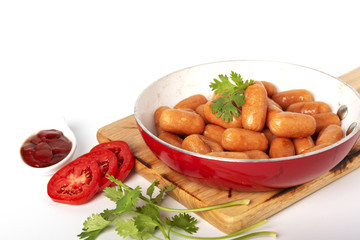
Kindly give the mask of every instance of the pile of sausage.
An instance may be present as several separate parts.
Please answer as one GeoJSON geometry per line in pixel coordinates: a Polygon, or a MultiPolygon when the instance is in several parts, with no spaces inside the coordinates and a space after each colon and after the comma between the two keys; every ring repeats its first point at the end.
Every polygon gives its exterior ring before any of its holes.
{"type": "Polygon", "coordinates": [[[296,89],[278,92],[275,85],[266,81],[256,81],[255,84],[249,86],[244,93],[245,104],[240,107],[238,117],[233,116],[232,121],[225,122],[212,111],[212,101],[221,96],[214,95],[210,100],[200,94],[191,96],[177,103],[173,108],[162,106],[155,111],[154,118],[158,137],[169,144],[194,152],[219,157],[243,159],[261,159],[285,157],[301,154],[317,150],[333,144],[344,137],[339,118],[325,102],[315,101],[313,95],[307,89],[296,89]]]}

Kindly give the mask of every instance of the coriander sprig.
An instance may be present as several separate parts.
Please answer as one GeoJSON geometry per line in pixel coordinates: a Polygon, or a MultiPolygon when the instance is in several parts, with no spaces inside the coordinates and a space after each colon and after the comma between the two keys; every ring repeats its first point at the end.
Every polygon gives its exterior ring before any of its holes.
{"type": "MultiPolygon", "coordinates": [[[[102,213],[94,214],[87,218],[83,225],[83,230],[78,236],[80,239],[95,240],[102,231],[110,226],[114,226],[118,235],[122,237],[130,237],[136,239],[160,238],[155,236],[157,229],[161,232],[166,240],[170,240],[171,233],[190,239],[206,239],[213,240],[234,237],[244,232],[266,223],[266,219],[250,227],[231,234],[220,237],[196,237],[175,231],[174,229],[179,229],[189,234],[193,234],[198,231],[198,227],[196,226],[197,220],[187,213],[192,212],[205,211],[220,208],[243,204],[244,205],[250,204],[248,199],[246,199],[202,208],[188,209],[175,209],[163,207],[159,205],[165,193],[174,189],[173,185],[169,187],[160,190],[158,194],[153,198],[155,188],[159,185],[158,181],[153,182],[148,188],[146,192],[146,196],[142,195],[140,186],[133,189],[108,174],[107,178],[118,185],[113,187],[108,187],[104,189],[104,195],[116,203],[115,209],[105,209],[102,213]],[[160,210],[174,212],[178,212],[178,214],[164,219],[161,218],[160,210]],[[131,214],[132,218],[120,218],[125,213],[131,214]],[[140,200],[144,201],[145,204],[140,204],[140,200]]],[[[265,235],[276,236],[275,232],[256,232],[233,239],[243,239],[258,235],[265,235]]]]}
{"type": "Polygon", "coordinates": [[[232,70],[230,76],[231,82],[227,75],[220,74],[219,79],[213,79],[209,86],[214,93],[221,96],[215,100],[213,100],[213,104],[211,105],[212,113],[215,113],[217,118],[221,117],[222,120],[226,122],[232,121],[233,116],[238,117],[240,113],[238,108],[240,108],[245,102],[243,94],[247,87],[254,84],[254,80],[247,80],[244,82],[240,74],[233,71],[232,70]]]}

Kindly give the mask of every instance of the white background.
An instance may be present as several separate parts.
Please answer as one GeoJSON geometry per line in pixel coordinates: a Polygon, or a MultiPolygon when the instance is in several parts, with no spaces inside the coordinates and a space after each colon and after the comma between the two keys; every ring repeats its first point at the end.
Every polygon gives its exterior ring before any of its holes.
{"type": "MultiPolygon", "coordinates": [[[[0,175],[1,193],[0,222],[2,239],[77,239],[85,219],[92,214],[112,206],[106,197],[100,196],[81,206],[68,206],[51,202],[46,193],[46,184],[50,177],[31,175],[20,170],[19,145],[21,133],[19,129],[31,126],[38,111],[50,112],[56,111],[65,118],[78,139],[78,147],[74,157],[84,154],[97,144],[96,132],[101,127],[132,114],[136,98],[144,88],[157,79],[174,71],[194,65],[216,61],[242,59],[259,59],[284,61],[312,67],[338,77],[360,66],[359,8],[356,1],[199,1],[194,0],[170,1],[21,1],[0,1],[0,52],[1,160],[0,175]]],[[[360,222],[360,170],[357,170],[268,219],[269,223],[256,230],[269,230],[278,232],[278,239],[286,240],[303,239],[358,239],[360,222]]],[[[219,236],[223,234],[200,218],[198,236],[219,236]]],[[[150,183],[134,172],[126,182],[131,186],[141,185],[145,189],[150,183]]],[[[115,231],[107,231],[98,239],[116,239],[115,231]]],[[[183,207],[169,197],[164,203],[169,206],[183,207]]]]}

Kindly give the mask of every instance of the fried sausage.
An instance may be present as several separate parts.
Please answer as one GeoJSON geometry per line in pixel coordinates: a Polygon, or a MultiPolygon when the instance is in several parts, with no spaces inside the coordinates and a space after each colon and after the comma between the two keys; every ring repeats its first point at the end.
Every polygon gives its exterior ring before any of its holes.
{"type": "Polygon", "coordinates": [[[309,114],[311,115],[319,113],[330,112],[331,110],[330,106],[327,104],[323,102],[319,101],[314,101],[312,102],[301,102],[290,104],[286,110],[287,111],[296,112],[305,114],[309,114]]]}
{"type": "Polygon", "coordinates": [[[277,91],[276,87],[273,83],[266,81],[261,81],[261,82],[265,88],[267,92],[267,96],[269,97],[272,97],[277,91]]]}
{"type": "Polygon", "coordinates": [[[310,148],[305,150],[302,152],[300,153],[303,154],[308,153],[324,148],[332,144],[330,143],[326,142],[328,143],[322,143],[318,145],[316,145],[310,148]]]}
{"type": "Polygon", "coordinates": [[[205,123],[202,117],[194,111],[194,112],[189,111],[181,109],[167,109],[162,112],[159,121],[159,125],[163,130],[177,134],[184,135],[196,134],[200,134],[204,131],[205,123]]]}
{"type": "Polygon", "coordinates": [[[344,137],[344,133],[342,129],[339,125],[334,124],[330,124],[322,129],[317,136],[316,145],[319,145],[323,143],[334,143],[340,140],[344,137]]]}
{"type": "Polygon", "coordinates": [[[275,135],[279,137],[296,138],[311,136],[315,132],[316,128],[316,122],[314,118],[310,115],[303,114],[299,113],[289,112],[281,112],[274,115],[271,119],[269,123],[269,128],[271,132],[275,135]]]}
{"type": "Polygon", "coordinates": [[[207,124],[205,127],[204,132],[203,130],[203,135],[215,141],[220,144],[221,144],[222,139],[222,135],[225,130],[226,129],[222,127],[215,124],[207,124]]]}
{"type": "Polygon", "coordinates": [[[205,154],[207,155],[217,157],[227,158],[238,159],[249,159],[248,155],[242,152],[212,152],[210,153],[205,154]]]}
{"type": "Polygon", "coordinates": [[[203,104],[199,105],[195,110],[197,114],[198,113],[204,120],[206,124],[207,122],[207,121],[204,114],[204,110],[205,104],[203,104]]]}
{"type": "Polygon", "coordinates": [[[174,107],[174,109],[184,109],[189,108],[195,110],[199,105],[204,104],[208,101],[204,95],[200,94],[196,94],[184,99],[176,104],[174,107]]]}
{"type": "Polygon", "coordinates": [[[258,83],[251,85],[245,90],[244,95],[245,104],[242,107],[242,127],[249,130],[258,131],[262,131],[264,127],[266,119],[267,111],[267,94],[265,89],[263,85],[258,83]]]}
{"type": "Polygon", "coordinates": [[[269,144],[270,144],[273,139],[277,137],[267,128],[265,128],[262,132],[264,133],[268,140],[269,144]]]}
{"type": "Polygon", "coordinates": [[[241,128],[229,128],[224,131],[224,132],[222,136],[222,145],[224,149],[231,151],[238,151],[257,150],[266,151],[268,147],[268,141],[264,133],[245,129],[241,128]]]}
{"type": "Polygon", "coordinates": [[[243,153],[244,153],[251,159],[269,159],[269,157],[265,152],[258,150],[250,150],[248,151],[243,151],[243,153]]]}
{"type": "Polygon", "coordinates": [[[157,133],[157,135],[161,134],[163,131],[160,127],[159,125],[160,117],[163,111],[167,109],[171,109],[167,106],[161,106],[155,110],[154,114],[154,118],[155,126],[157,133]]]}
{"type": "Polygon", "coordinates": [[[284,111],[280,108],[282,107],[276,103],[276,102],[269,98],[267,100],[267,109],[266,124],[265,124],[268,128],[271,119],[275,114],[284,111]]]}
{"type": "Polygon", "coordinates": [[[301,154],[303,151],[312,147],[316,145],[315,144],[311,136],[307,136],[309,137],[299,138],[294,138],[293,141],[295,149],[295,153],[297,154],[301,154]]]}
{"type": "Polygon", "coordinates": [[[197,153],[204,154],[211,152],[211,148],[202,140],[199,134],[191,134],[184,139],[182,143],[182,148],[189,151],[197,153]]]}
{"type": "Polygon", "coordinates": [[[214,140],[211,139],[203,135],[200,135],[200,137],[210,148],[212,152],[219,152],[224,151],[221,145],[214,140]]]}
{"type": "Polygon", "coordinates": [[[315,118],[316,122],[316,129],[315,133],[319,133],[323,128],[331,124],[335,124],[340,126],[341,121],[337,114],[331,112],[327,112],[325,113],[320,113],[312,115],[315,118]]]}
{"type": "Polygon", "coordinates": [[[160,133],[158,137],[164,141],[174,146],[181,148],[182,146],[183,139],[178,136],[178,135],[168,132],[162,131],[164,132],[160,133]]]}
{"type": "Polygon", "coordinates": [[[273,139],[270,145],[269,152],[269,156],[272,158],[276,158],[294,156],[295,154],[295,148],[293,143],[291,139],[288,138],[278,137],[274,139],[273,139]]]}
{"type": "Polygon", "coordinates": [[[297,102],[306,102],[313,101],[313,96],[308,90],[304,89],[295,89],[291,90],[283,91],[275,93],[272,97],[273,100],[279,104],[282,108],[283,109],[285,109],[290,105],[297,102]]]}
{"type": "Polygon", "coordinates": [[[224,128],[238,127],[242,127],[241,115],[240,113],[238,117],[233,116],[233,117],[232,121],[226,122],[221,119],[221,115],[218,119],[218,117],[216,117],[216,113],[212,113],[212,110],[211,105],[214,103],[210,101],[206,103],[204,107],[204,113],[206,120],[210,123],[212,123],[220,126],[224,128]]]}

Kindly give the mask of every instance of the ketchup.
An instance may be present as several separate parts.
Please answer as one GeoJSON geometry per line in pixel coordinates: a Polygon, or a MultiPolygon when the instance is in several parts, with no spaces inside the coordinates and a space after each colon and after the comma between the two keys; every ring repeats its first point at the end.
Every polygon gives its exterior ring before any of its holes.
{"type": "Polygon", "coordinates": [[[48,130],[43,130],[32,136],[25,141],[20,150],[21,155],[25,163],[30,166],[38,168],[47,167],[55,164],[64,159],[69,153],[73,144],[65,137],[61,131],[54,129],[50,129],[48,130]]]}

